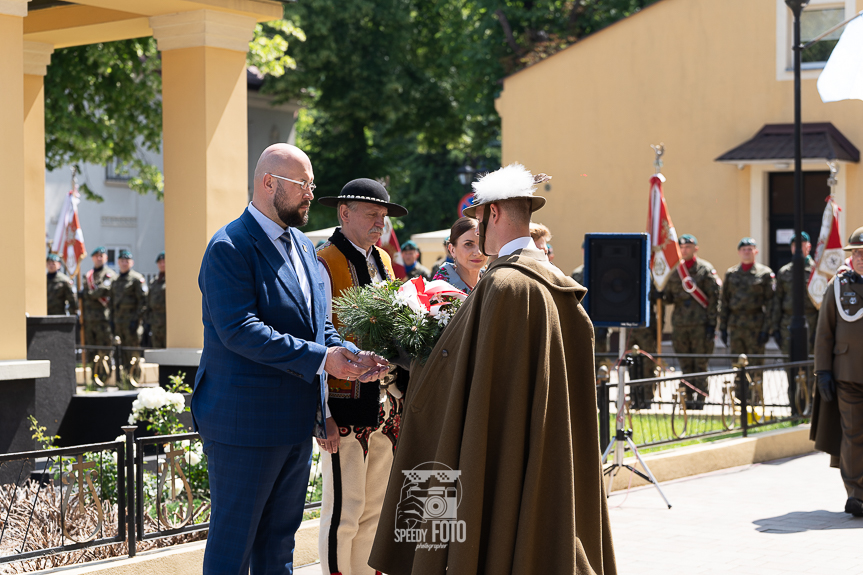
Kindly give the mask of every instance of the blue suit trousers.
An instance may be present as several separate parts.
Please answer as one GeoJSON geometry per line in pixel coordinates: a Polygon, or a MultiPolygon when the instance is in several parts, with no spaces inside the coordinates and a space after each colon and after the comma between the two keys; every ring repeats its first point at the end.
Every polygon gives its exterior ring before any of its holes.
{"type": "Polygon", "coordinates": [[[238,446],[215,442],[205,438],[204,449],[207,459],[210,484],[212,513],[203,566],[203,575],[248,575],[251,571],[251,575],[292,575],[295,534],[301,524],[311,465],[312,441],[308,439],[299,444],[270,447],[238,446]]]}

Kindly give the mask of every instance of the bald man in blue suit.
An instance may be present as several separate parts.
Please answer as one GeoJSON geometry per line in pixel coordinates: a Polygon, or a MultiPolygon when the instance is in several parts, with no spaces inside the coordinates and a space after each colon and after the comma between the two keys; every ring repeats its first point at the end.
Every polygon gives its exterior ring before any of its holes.
{"type": "Polygon", "coordinates": [[[215,233],[204,255],[199,276],[203,310],[204,344],[192,400],[192,413],[208,459],[212,509],[203,573],[210,575],[280,575],[293,573],[294,535],[301,522],[310,469],[313,431],[323,444],[327,435],[338,434],[337,428],[327,429],[323,422],[326,411],[324,371],[339,378],[373,380],[386,373],[385,360],[341,340],[325,313],[327,304],[311,241],[294,228],[306,224],[315,185],[310,159],[296,147],[278,143],[266,149],[256,165],[253,200],[240,217],[215,233]]]}

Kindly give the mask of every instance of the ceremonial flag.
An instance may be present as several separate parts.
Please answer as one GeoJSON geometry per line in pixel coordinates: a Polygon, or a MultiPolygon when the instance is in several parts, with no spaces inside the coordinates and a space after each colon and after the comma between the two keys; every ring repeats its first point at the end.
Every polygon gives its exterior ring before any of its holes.
{"type": "Polygon", "coordinates": [[[86,253],[83,235],[79,222],[78,209],[80,198],[76,185],[66,196],[57,224],[51,251],[58,254],[63,260],[70,275],[75,275],[79,263],[86,253]]]}
{"type": "Polygon", "coordinates": [[[823,213],[821,230],[815,252],[814,261],[807,289],[809,296],[816,308],[820,309],[829,280],[835,275],[838,269],[843,263],[845,257],[839,232],[839,225],[838,214],[841,209],[830,196],[827,200],[827,204],[823,213]]]}
{"type": "Polygon", "coordinates": [[[666,180],[661,173],[656,173],[650,179],[650,196],[647,227],[651,242],[650,267],[657,290],[662,291],[671,275],[681,258],[677,235],[669,215],[662,188],[662,183],[666,180]]]}
{"type": "Polygon", "coordinates": [[[817,89],[824,103],[848,99],[856,99],[863,100],[863,18],[857,17],[849,23],[841,35],[822,71],[817,81],[817,89]]]}
{"type": "Polygon", "coordinates": [[[376,245],[384,249],[390,255],[394,272],[398,279],[406,279],[407,277],[401,253],[400,245],[397,238],[389,216],[385,217],[384,231],[381,236],[376,245]]]}

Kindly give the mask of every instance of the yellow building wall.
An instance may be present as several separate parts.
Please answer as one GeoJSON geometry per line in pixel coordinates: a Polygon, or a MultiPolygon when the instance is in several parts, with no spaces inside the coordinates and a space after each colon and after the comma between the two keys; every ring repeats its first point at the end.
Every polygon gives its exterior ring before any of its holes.
{"type": "MultiPolygon", "coordinates": [[[[643,232],[646,227],[649,176],[653,173],[651,144],[665,143],[665,196],[678,234],[692,233],[699,239],[699,255],[712,262],[720,273],[737,262],[736,246],[739,239],[750,234],[750,169],[714,162],[716,157],[751,138],[766,123],[793,123],[793,82],[776,80],[776,0],[664,0],[506,79],[496,106],[502,118],[503,163],[521,162],[534,173],[543,172],[553,175],[551,192],[539,191],[549,202],[533,219],[551,227],[557,265],[567,273],[582,262],[580,247],[585,232],[643,232]]],[[[831,122],[855,145],[863,148],[863,101],[822,104],[813,78],[802,81],[802,117],[804,122],[831,122]]],[[[843,224],[843,236],[863,223],[863,187],[856,164],[843,164],[839,177],[845,179],[847,224],[843,224]]],[[[805,165],[804,169],[827,170],[826,164],[805,165]]],[[[766,249],[762,246],[761,261],[767,262],[766,249]]]]}

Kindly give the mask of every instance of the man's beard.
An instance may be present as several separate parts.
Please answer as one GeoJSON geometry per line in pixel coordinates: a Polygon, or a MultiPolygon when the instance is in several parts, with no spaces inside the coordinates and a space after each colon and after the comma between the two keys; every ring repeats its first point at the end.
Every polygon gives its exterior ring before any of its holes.
{"type": "Polygon", "coordinates": [[[305,226],[308,222],[308,209],[303,214],[299,208],[309,208],[310,202],[302,200],[296,205],[292,206],[288,203],[287,194],[280,182],[277,182],[276,192],[274,196],[274,207],[280,220],[289,227],[300,227],[305,226]]]}

